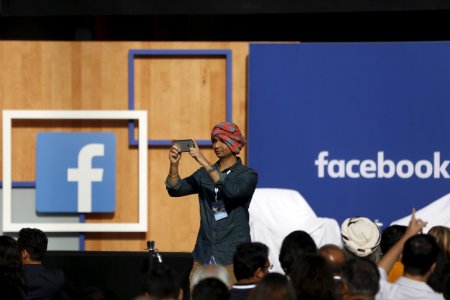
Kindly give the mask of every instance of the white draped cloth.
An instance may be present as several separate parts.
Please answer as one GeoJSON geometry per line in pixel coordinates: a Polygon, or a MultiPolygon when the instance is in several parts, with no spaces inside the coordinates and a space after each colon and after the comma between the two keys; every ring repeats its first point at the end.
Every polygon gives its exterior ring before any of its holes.
{"type": "MultiPolygon", "coordinates": [[[[421,209],[416,210],[416,217],[428,222],[427,226],[424,229],[424,233],[427,233],[429,229],[435,226],[445,226],[450,227],[450,193],[438,199],[426,206],[421,209]]],[[[398,225],[403,225],[407,226],[411,218],[411,214],[407,216],[402,218],[391,223],[391,225],[397,224],[398,225]]]]}
{"type": "Polygon", "coordinates": [[[264,243],[269,247],[269,257],[270,261],[273,266],[271,272],[275,272],[284,273],[281,267],[278,259],[279,253],[283,239],[290,233],[297,230],[302,230],[310,234],[318,247],[327,244],[335,244],[342,247],[340,232],[340,227],[335,219],[317,217],[313,210],[299,192],[295,190],[271,188],[257,188],[254,194],[249,208],[250,220],[249,222],[252,241],[256,241],[264,243]]]}

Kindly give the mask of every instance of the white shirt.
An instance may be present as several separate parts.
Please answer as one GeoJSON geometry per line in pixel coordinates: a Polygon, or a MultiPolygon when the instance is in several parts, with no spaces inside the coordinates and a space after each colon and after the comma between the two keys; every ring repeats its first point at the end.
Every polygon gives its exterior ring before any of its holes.
{"type": "Polygon", "coordinates": [[[393,283],[388,282],[386,273],[384,269],[379,268],[380,274],[380,290],[376,296],[376,300],[445,300],[441,294],[437,293],[429,286],[424,282],[414,280],[404,277],[399,278],[398,280],[393,283]]]}

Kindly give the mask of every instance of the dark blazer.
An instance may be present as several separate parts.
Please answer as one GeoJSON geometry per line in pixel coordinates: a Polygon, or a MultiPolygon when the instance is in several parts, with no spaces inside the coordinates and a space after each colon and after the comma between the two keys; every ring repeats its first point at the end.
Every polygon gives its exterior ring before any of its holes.
{"type": "Polygon", "coordinates": [[[59,269],[51,269],[47,268],[40,264],[24,264],[23,266],[25,277],[27,281],[28,289],[28,300],[55,300],[60,299],[61,295],[65,282],[65,277],[63,271],[59,269]]]}

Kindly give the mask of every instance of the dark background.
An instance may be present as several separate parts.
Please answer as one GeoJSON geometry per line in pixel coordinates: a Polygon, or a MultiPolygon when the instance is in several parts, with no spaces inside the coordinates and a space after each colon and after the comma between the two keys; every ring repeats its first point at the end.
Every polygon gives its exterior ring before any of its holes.
{"type": "MultiPolygon", "coordinates": [[[[143,293],[143,285],[149,265],[149,259],[153,256],[148,252],[125,252],[93,251],[48,251],[43,261],[44,265],[49,268],[59,268],[64,272],[65,276],[64,299],[82,299],[84,293],[94,288],[106,288],[110,290],[121,299],[133,299],[138,295],[143,293]]],[[[180,253],[173,252],[169,253],[160,253],[163,259],[162,263],[168,266],[175,272],[176,280],[184,290],[184,299],[189,299],[189,276],[193,261],[191,253],[180,253]]],[[[152,260],[152,264],[157,264],[156,260],[152,260]]]]}
{"type": "Polygon", "coordinates": [[[394,1],[380,0],[223,0],[84,0],[0,0],[0,40],[47,40],[146,41],[297,41],[312,42],[345,41],[414,41],[449,40],[450,34],[448,23],[450,15],[450,1],[420,0],[394,1]]]}

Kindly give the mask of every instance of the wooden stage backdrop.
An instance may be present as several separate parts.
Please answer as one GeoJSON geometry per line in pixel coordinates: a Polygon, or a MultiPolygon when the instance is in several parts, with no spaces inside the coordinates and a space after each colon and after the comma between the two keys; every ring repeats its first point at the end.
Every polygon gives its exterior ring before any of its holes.
{"type": "MultiPolygon", "coordinates": [[[[2,109],[95,110],[128,110],[128,50],[133,49],[232,49],[232,119],[246,132],[247,61],[248,43],[217,42],[213,43],[189,42],[66,42],[1,41],[0,46],[0,104],[2,109]]],[[[225,120],[226,106],[225,79],[226,57],[206,57],[138,57],[135,61],[135,109],[148,111],[149,122],[148,127],[150,138],[155,139],[191,138],[200,139],[209,139],[210,130],[215,123],[225,120]]],[[[85,250],[140,251],[146,248],[146,240],[155,240],[160,251],[171,252],[191,251],[194,245],[199,223],[198,201],[196,196],[171,198],[167,195],[164,184],[168,169],[168,147],[149,148],[149,160],[148,209],[149,225],[146,233],[86,233],[85,250]]],[[[117,134],[117,207],[115,213],[87,217],[87,222],[137,222],[137,148],[128,146],[127,123],[122,121],[44,121],[18,120],[13,122],[12,157],[13,181],[35,181],[35,153],[36,133],[40,131],[109,131],[117,134]]],[[[181,162],[181,175],[185,176],[197,169],[199,165],[185,154],[181,162]]],[[[210,148],[205,148],[206,155],[213,161],[215,156],[210,148]]],[[[245,159],[245,150],[240,156],[245,159]]]]}

